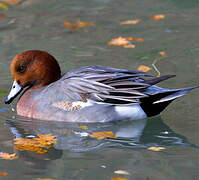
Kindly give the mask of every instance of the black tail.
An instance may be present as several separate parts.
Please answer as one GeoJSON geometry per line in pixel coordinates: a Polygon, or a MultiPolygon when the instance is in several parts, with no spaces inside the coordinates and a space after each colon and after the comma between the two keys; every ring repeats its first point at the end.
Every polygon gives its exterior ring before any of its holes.
{"type": "Polygon", "coordinates": [[[141,104],[140,104],[143,110],[144,110],[148,117],[153,116],[158,114],[162,111],[174,100],[186,94],[193,89],[198,88],[199,88],[199,86],[197,86],[195,87],[186,88],[180,89],[175,89],[162,92],[155,94],[149,95],[148,97],[141,99],[141,104]]]}

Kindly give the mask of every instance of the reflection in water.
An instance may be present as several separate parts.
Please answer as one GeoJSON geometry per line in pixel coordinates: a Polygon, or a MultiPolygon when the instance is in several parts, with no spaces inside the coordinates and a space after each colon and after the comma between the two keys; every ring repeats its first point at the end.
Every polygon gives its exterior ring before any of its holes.
{"type": "MultiPolygon", "coordinates": [[[[113,147],[143,148],[147,148],[150,146],[172,146],[176,145],[185,146],[193,146],[187,140],[184,136],[177,134],[170,129],[166,124],[164,124],[160,116],[158,116],[153,118],[136,121],[112,122],[113,123],[91,123],[89,124],[75,123],[53,122],[41,121],[33,119],[24,119],[21,117],[16,117],[16,119],[12,119],[7,121],[7,125],[16,138],[34,136],[38,134],[51,134],[57,137],[57,142],[53,149],[52,147],[49,152],[41,155],[37,155],[37,158],[42,159],[55,159],[60,158],[62,154],[62,150],[67,150],[71,152],[83,152],[113,147]],[[104,140],[98,140],[94,138],[89,137],[88,134],[100,131],[112,131],[118,138],[115,139],[111,138],[104,140]],[[79,127],[82,125],[87,126],[89,130],[84,130],[79,127]],[[88,136],[81,136],[86,134],[88,136]]],[[[23,156],[35,153],[23,152],[23,156]]]]}

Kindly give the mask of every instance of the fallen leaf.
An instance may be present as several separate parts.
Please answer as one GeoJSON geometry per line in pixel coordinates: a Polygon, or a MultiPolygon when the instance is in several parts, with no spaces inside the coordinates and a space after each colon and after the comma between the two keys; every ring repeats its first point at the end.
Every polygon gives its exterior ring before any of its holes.
{"type": "Polygon", "coordinates": [[[151,19],[156,21],[159,20],[166,18],[165,17],[165,15],[161,14],[156,14],[158,15],[154,15],[151,19]]]}
{"type": "Polygon", "coordinates": [[[113,45],[122,46],[130,44],[130,40],[129,42],[126,38],[120,37],[113,39],[109,42],[108,43],[109,45],[113,45]]]}
{"type": "Polygon", "coordinates": [[[3,4],[4,3],[0,3],[0,7],[7,10],[8,9],[7,5],[3,4]]]}
{"type": "Polygon", "coordinates": [[[86,130],[89,128],[86,126],[79,126],[79,128],[86,130]]]}
{"type": "Polygon", "coordinates": [[[138,42],[144,42],[144,39],[142,38],[136,38],[135,41],[138,42]]]}
{"type": "Polygon", "coordinates": [[[4,18],[5,18],[5,14],[1,13],[0,14],[0,20],[4,18]]]}
{"type": "Polygon", "coordinates": [[[148,72],[151,68],[145,65],[139,65],[137,69],[137,70],[145,72],[148,72]]]}
{"type": "Polygon", "coordinates": [[[38,134],[36,138],[29,139],[25,138],[18,138],[14,140],[15,148],[16,149],[21,150],[25,150],[34,152],[42,154],[47,152],[47,149],[51,148],[56,142],[56,137],[50,134],[43,135],[39,134],[38,134]]]}
{"type": "Polygon", "coordinates": [[[7,176],[9,174],[6,172],[2,172],[1,174],[0,172],[0,176],[7,176]]]}
{"type": "Polygon", "coordinates": [[[130,173],[126,171],[122,170],[118,170],[113,172],[116,174],[129,175],[130,175],[130,173]]]}
{"type": "Polygon", "coordinates": [[[167,54],[163,51],[162,51],[158,53],[162,56],[165,56],[167,54]]]}
{"type": "Polygon", "coordinates": [[[135,48],[135,44],[129,44],[127,45],[122,46],[125,48],[135,48]]]}
{"type": "Polygon", "coordinates": [[[56,179],[48,178],[38,178],[35,180],[54,180],[56,179]]]}
{"type": "Polygon", "coordinates": [[[158,151],[165,150],[167,148],[161,147],[149,147],[148,150],[154,151],[158,151]]]}
{"type": "Polygon", "coordinates": [[[65,20],[64,24],[66,27],[72,30],[77,30],[79,27],[78,26],[66,21],[65,20]]]}
{"type": "Polygon", "coordinates": [[[117,136],[115,136],[115,134],[111,131],[104,131],[102,132],[94,132],[91,134],[89,135],[92,137],[94,137],[98,139],[113,138],[117,138],[117,136]]]}
{"type": "Polygon", "coordinates": [[[79,20],[77,22],[77,26],[81,28],[82,27],[86,27],[93,26],[93,23],[91,22],[83,22],[79,20]]]}
{"type": "Polygon", "coordinates": [[[15,153],[11,154],[7,153],[5,153],[1,152],[0,155],[0,159],[4,159],[9,160],[17,159],[19,157],[15,155],[17,154],[15,153]]]}
{"type": "Polygon", "coordinates": [[[135,39],[132,37],[126,37],[125,39],[129,41],[133,41],[135,39]]]}
{"type": "Polygon", "coordinates": [[[0,0],[2,2],[4,2],[11,5],[15,5],[19,3],[21,0],[0,0]]]}
{"type": "Polygon", "coordinates": [[[121,177],[111,177],[111,180],[127,180],[127,178],[121,177]]]}
{"type": "Polygon", "coordinates": [[[120,22],[120,25],[135,24],[136,24],[140,22],[142,20],[138,19],[134,19],[136,20],[129,20],[120,22]]]}

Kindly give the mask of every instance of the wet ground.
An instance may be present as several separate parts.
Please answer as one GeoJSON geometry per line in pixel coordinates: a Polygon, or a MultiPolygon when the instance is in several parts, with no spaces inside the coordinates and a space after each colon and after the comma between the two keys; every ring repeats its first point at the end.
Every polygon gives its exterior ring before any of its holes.
{"type": "MultiPolygon", "coordinates": [[[[60,64],[63,72],[72,68],[96,64],[121,68],[135,69],[142,64],[152,67],[154,60],[160,57],[159,52],[164,51],[167,56],[156,62],[156,66],[162,74],[175,74],[178,76],[161,84],[164,87],[174,88],[199,85],[199,62],[198,58],[199,52],[199,41],[198,37],[199,27],[199,5],[197,0],[145,0],[141,1],[137,0],[83,0],[70,1],[56,0],[25,0],[16,5],[8,5],[8,10],[1,8],[0,13],[4,13],[5,17],[0,20],[0,101],[0,114],[1,118],[0,125],[0,151],[14,153],[13,139],[17,137],[25,137],[32,135],[50,133],[57,136],[58,140],[56,145],[46,154],[38,154],[26,151],[17,151],[19,158],[15,160],[0,160],[0,171],[9,173],[1,179],[22,179],[53,178],[57,180],[67,179],[78,180],[109,179],[116,176],[124,177],[130,180],[194,180],[199,178],[198,168],[199,164],[199,141],[198,136],[199,118],[199,91],[197,90],[174,102],[159,116],[134,122],[125,122],[102,124],[87,124],[88,130],[79,129],[80,124],[46,122],[19,117],[11,110],[11,106],[4,105],[3,101],[11,85],[12,81],[9,70],[9,65],[13,57],[19,52],[30,49],[37,49],[46,50],[56,57],[60,64]],[[128,37],[130,36],[143,38],[144,42],[136,44],[134,49],[112,46],[107,44],[110,40],[120,36],[128,37]],[[120,138],[116,139],[98,140],[88,137],[83,137],[76,132],[84,132],[91,133],[97,131],[112,131],[120,138]],[[64,27],[64,21],[69,21],[73,23],[79,19],[86,22],[93,22],[95,26],[80,28],[75,31],[64,27]],[[120,25],[120,21],[141,19],[141,22],[135,25],[120,25]],[[147,150],[151,146],[159,146],[167,148],[158,152],[147,150]],[[164,14],[165,18],[155,22],[150,18],[157,14],[164,14]],[[131,175],[118,175],[113,172],[117,170],[126,170],[131,175]]],[[[149,72],[156,75],[157,71],[153,69],[149,72]]]]}

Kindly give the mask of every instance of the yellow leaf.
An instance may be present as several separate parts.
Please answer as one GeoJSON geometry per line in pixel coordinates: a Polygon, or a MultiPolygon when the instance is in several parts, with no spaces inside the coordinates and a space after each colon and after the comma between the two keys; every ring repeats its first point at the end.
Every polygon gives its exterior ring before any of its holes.
{"type": "Polygon", "coordinates": [[[80,27],[84,27],[93,26],[93,23],[91,22],[83,22],[79,20],[77,22],[77,26],[80,27]]]}
{"type": "Polygon", "coordinates": [[[160,20],[165,18],[165,15],[161,14],[158,14],[154,16],[150,19],[157,21],[158,20],[160,20]]]}
{"type": "Polygon", "coordinates": [[[0,176],[7,176],[8,173],[6,172],[2,172],[1,174],[0,172],[0,176]]]}
{"type": "Polygon", "coordinates": [[[137,70],[145,72],[148,72],[151,68],[147,66],[143,65],[140,65],[137,69],[137,70]]]}
{"type": "Polygon", "coordinates": [[[129,44],[127,45],[122,46],[125,48],[135,48],[135,44],[129,44]]]}
{"type": "Polygon", "coordinates": [[[158,151],[165,150],[167,148],[161,147],[149,147],[148,150],[154,151],[158,151]]]}
{"type": "Polygon", "coordinates": [[[108,43],[109,45],[113,45],[122,46],[130,44],[130,43],[127,39],[122,37],[118,37],[118,38],[113,39],[109,42],[108,43]]]}
{"type": "Polygon", "coordinates": [[[77,30],[79,27],[78,26],[66,21],[65,20],[64,24],[67,28],[73,30],[77,30]]]}
{"type": "Polygon", "coordinates": [[[118,170],[113,172],[116,174],[129,175],[130,175],[130,173],[126,171],[122,170],[118,170]]]}
{"type": "Polygon", "coordinates": [[[165,56],[167,54],[163,51],[162,51],[158,53],[162,56],[165,56]]]}
{"type": "Polygon", "coordinates": [[[136,24],[140,22],[142,20],[138,19],[134,19],[136,20],[129,20],[121,22],[120,25],[132,24],[136,24]]]}
{"type": "Polygon", "coordinates": [[[115,134],[111,131],[105,131],[103,132],[94,132],[91,134],[89,135],[92,137],[94,137],[98,139],[113,138],[117,138],[117,136],[115,136],[115,134]]]}
{"type": "Polygon", "coordinates": [[[0,158],[2,159],[11,160],[19,158],[18,157],[17,155],[16,157],[16,153],[11,154],[7,153],[0,153],[0,158]]]}
{"type": "Polygon", "coordinates": [[[0,7],[7,10],[8,9],[7,5],[3,4],[4,3],[0,3],[0,7]]]}
{"type": "Polygon", "coordinates": [[[1,1],[11,5],[15,5],[19,3],[21,0],[0,0],[1,1]]]}
{"type": "Polygon", "coordinates": [[[127,180],[127,178],[121,177],[111,177],[111,180],[127,180]]]}
{"type": "Polygon", "coordinates": [[[86,126],[79,126],[79,128],[86,130],[89,128],[86,126]]]}
{"type": "Polygon", "coordinates": [[[138,42],[144,42],[144,39],[142,38],[136,38],[135,41],[138,42]]]}

